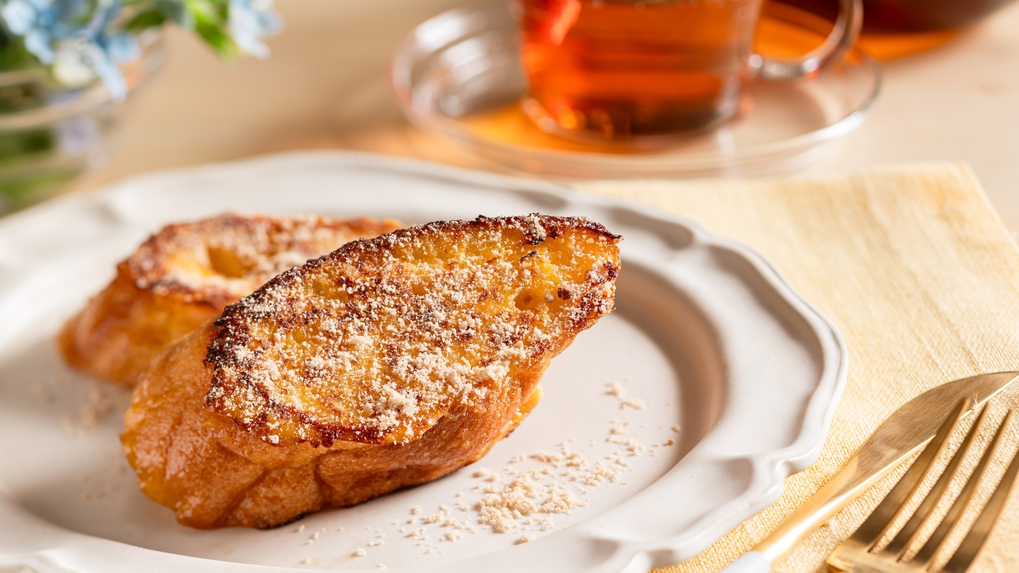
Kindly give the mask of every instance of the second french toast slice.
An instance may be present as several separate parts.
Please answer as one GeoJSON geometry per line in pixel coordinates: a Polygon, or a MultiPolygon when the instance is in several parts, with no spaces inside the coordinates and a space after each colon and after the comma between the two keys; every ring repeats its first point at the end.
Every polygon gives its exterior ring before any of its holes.
{"type": "Polygon", "coordinates": [[[202,220],[168,225],[153,235],[117,267],[117,275],[111,283],[65,324],[58,336],[58,344],[65,360],[72,366],[99,378],[132,387],[142,370],[163,350],[210,319],[218,316],[228,304],[234,303],[283,271],[332,251],[350,241],[387,233],[403,226],[397,221],[362,218],[346,219],[228,214],[202,220]]]}
{"type": "Polygon", "coordinates": [[[587,219],[533,216],[432,223],[345,245],[335,252],[276,277],[160,357],[142,379],[125,419],[124,448],[147,496],[174,509],[181,524],[204,528],[237,525],[265,527],[280,524],[321,508],[351,505],[405,486],[432,480],[478,459],[515,426],[537,398],[536,388],[549,362],[587,328],[613,308],[615,279],[619,270],[618,237],[587,219]]]}

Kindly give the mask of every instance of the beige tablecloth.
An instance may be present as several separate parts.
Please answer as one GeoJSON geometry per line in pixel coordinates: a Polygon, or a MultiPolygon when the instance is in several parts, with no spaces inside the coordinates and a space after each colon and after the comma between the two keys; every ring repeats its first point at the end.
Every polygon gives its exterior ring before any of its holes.
{"type": "MultiPolygon", "coordinates": [[[[777,180],[682,182],[650,181],[594,182],[577,185],[581,190],[637,200],[697,220],[713,232],[747,243],[774,264],[798,290],[841,327],[850,351],[848,383],[820,458],[811,468],[786,480],[786,492],[776,504],[728,534],[700,556],[663,572],[715,572],[761,539],[824,483],[886,417],[907,400],[943,382],[984,372],[1019,369],[1019,254],[967,165],[936,163],[874,169],[851,177],[777,180]]],[[[853,531],[894,482],[888,478],[866,496],[846,509],[775,566],[775,571],[811,572],[821,570],[826,555],[853,531]]],[[[976,571],[1019,572],[1019,491],[1013,492],[1003,516],[976,565],[976,571]]],[[[994,403],[994,421],[1000,418],[1009,402],[1019,406],[1019,389],[994,403]]],[[[1017,448],[1018,423],[1004,449],[1009,455],[1017,448]]],[[[1005,464],[999,464],[992,476],[996,479],[1005,464]]]]}

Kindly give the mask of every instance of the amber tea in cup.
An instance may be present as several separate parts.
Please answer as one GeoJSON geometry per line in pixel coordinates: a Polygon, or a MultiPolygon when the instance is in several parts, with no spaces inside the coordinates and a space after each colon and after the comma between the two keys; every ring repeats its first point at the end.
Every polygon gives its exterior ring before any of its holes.
{"type": "Polygon", "coordinates": [[[736,114],[741,90],[749,78],[759,75],[769,79],[788,79],[807,75],[836,59],[851,45],[859,24],[858,0],[841,0],[840,21],[824,46],[800,60],[779,62],[752,53],[753,35],[762,0],[517,0],[522,30],[521,58],[528,81],[529,97],[523,106],[542,129],[562,134],[617,139],[678,133],[712,126],[736,114]]]}

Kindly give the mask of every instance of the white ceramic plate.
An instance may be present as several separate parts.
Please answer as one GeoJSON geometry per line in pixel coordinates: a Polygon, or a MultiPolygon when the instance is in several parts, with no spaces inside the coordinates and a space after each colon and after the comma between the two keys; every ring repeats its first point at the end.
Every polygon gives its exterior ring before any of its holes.
{"type": "Polygon", "coordinates": [[[59,200],[0,222],[0,571],[32,569],[44,572],[256,572],[279,568],[342,569],[410,568],[416,571],[640,571],[688,558],[778,498],[784,477],[809,465],[818,453],[846,375],[846,350],[837,329],[793,291],[760,257],[741,245],[710,235],[692,223],[628,203],[587,196],[548,184],[361,154],[306,153],[143,176],[92,195],[59,200]],[[199,532],[177,525],[171,511],[143,497],[123,459],[117,438],[128,393],[70,372],[59,359],[51,339],[59,325],[112,277],[114,264],[163,223],[229,211],[389,216],[411,222],[531,213],[589,216],[624,236],[616,311],[584,334],[554,362],[544,379],[545,398],[524,424],[477,463],[436,482],[394,493],[350,509],[322,512],[270,532],[237,528],[199,532]],[[586,504],[565,514],[521,516],[516,529],[501,534],[478,522],[479,489],[510,481],[521,469],[542,468],[586,504]],[[557,467],[528,455],[561,452],[563,446],[587,460],[580,468],[557,467]],[[615,469],[619,479],[595,484],[569,480],[598,462],[615,469]],[[607,391],[613,382],[624,391],[634,409],[607,391]],[[480,467],[500,474],[490,482],[480,467]],[[445,516],[427,524],[445,506],[445,516]]]}

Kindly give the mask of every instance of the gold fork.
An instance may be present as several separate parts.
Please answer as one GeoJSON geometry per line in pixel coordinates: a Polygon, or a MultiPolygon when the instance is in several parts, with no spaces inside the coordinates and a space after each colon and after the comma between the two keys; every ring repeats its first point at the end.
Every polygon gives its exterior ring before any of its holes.
{"type": "MultiPolygon", "coordinates": [[[[827,558],[828,570],[838,573],[914,573],[925,572],[962,515],[973,496],[1001,442],[1012,416],[1010,410],[998,428],[992,441],[941,522],[913,558],[906,560],[903,556],[931,517],[931,513],[948,490],[948,486],[985,422],[989,410],[985,408],[928,494],[888,545],[879,551],[874,547],[904,511],[907,503],[934,468],[934,463],[942,452],[964,413],[970,409],[970,399],[964,399],[951,413],[932,440],[905,474],[862,525],[827,558]]],[[[963,573],[969,568],[986,540],[1007,499],[1019,471],[1019,452],[1017,452],[982,511],[959,546],[942,570],[946,573],[963,573]]]]}

